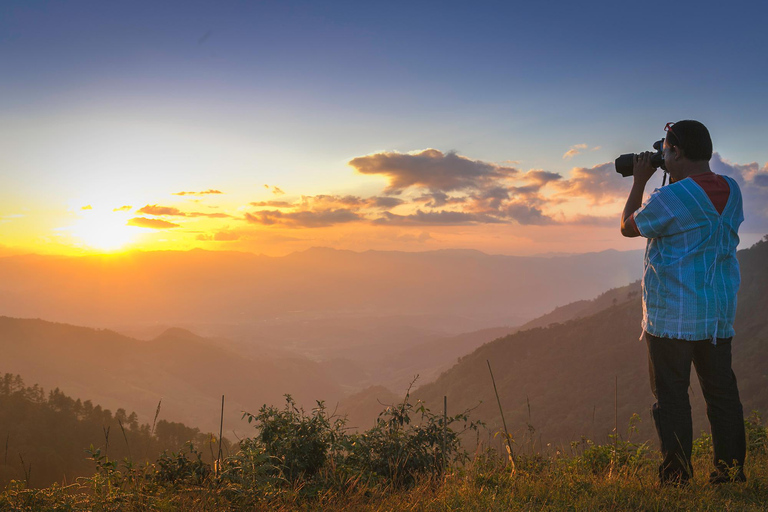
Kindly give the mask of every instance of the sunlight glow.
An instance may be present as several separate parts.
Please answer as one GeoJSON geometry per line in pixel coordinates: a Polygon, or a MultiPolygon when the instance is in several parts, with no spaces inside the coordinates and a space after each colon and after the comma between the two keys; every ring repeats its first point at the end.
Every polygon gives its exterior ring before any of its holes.
{"type": "Polygon", "coordinates": [[[125,216],[111,212],[86,211],[78,221],[67,229],[72,235],[92,249],[110,252],[121,250],[133,242],[135,236],[140,233],[142,229],[126,225],[125,216]]]}

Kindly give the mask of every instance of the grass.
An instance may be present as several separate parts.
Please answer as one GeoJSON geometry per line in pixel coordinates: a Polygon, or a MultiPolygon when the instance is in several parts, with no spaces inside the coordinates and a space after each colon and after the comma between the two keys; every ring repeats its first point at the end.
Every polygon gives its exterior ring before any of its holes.
{"type": "Polygon", "coordinates": [[[452,424],[469,421],[464,413],[445,419],[407,400],[384,411],[375,427],[363,433],[349,434],[344,429],[344,422],[328,415],[322,402],[308,415],[287,396],[284,409],[265,406],[255,415],[245,414],[256,426],[257,436],[242,440],[237,451],[223,459],[218,473],[190,443],[180,452],[165,452],[153,463],[137,464],[128,458],[123,461],[110,460],[98,447],[87,450],[96,472],[70,485],[31,489],[23,482],[11,482],[0,495],[0,511],[59,512],[94,511],[175,511],[244,510],[282,511],[303,510],[374,511],[408,510],[417,511],[475,510],[480,511],[762,511],[768,509],[768,430],[756,412],[745,421],[749,454],[744,468],[748,481],[711,486],[707,481],[712,465],[711,435],[703,434],[693,444],[694,478],[684,487],[659,487],[656,474],[661,455],[644,444],[631,441],[637,416],[632,417],[625,438],[612,436],[604,445],[584,439],[567,447],[543,447],[544,453],[536,448],[532,426],[527,440],[517,447],[514,474],[505,452],[481,447],[473,457],[462,450],[452,424]]]}
{"type": "Polygon", "coordinates": [[[764,511],[768,505],[768,455],[761,453],[750,456],[746,464],[747,482],[710,486],[707,479],[712,463],[704,453],[694,458],[694,478],[689,486],[659,488],[656,479],[658,453],[648,452],[644,458],[616,467],[597,467],[586,461],[582,453],[544,457],[538,454],[519,456],[516,475],[510,475],[509,467],[494,451],[482,454],[460,468],[455,468],[442,479],[423,478],[410,488],[396,489],[386,485],[364,485],[351,479],[343,485],[312,491],[306,483],[274,489],[242,500],[233,489],[209,475],[197,485],[159,485],[144,477],[136,479],[127,478],[106,490],[101,473],[68,487],[54,486],[44,489],[26,489],[22,483],[13,483],[0,496],[0,510],[37,511],[75,511],[86,510],[155,511],[260,510],[276,511],[303,510],[374,511],[404,510],[427,511],[464,510],[493,511],[608,511],[631,510],[664,511],[764,511]]]}

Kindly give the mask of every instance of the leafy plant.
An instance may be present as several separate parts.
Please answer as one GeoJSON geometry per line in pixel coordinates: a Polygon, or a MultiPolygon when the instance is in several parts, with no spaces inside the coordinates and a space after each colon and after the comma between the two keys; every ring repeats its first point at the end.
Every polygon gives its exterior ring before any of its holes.
{"type": "Polygon", "coordinates": [[[245,412],[243,416],[250,423],[254,422],[258,432],[256,439],[264,449],[263,453],[268,456],[272,467],[289,482],[295,482],[300,479],[310,479],[322,469],[328,459],[329,454],[344,437],[344,419],[333,419],[327,413],[324,402],[318,401],[317,406],[308,416],[302,408],[298,408],[290,395],[285,395],[286,403],[282,410],[272,406],[263,406],[256,415],[245,412]]]}

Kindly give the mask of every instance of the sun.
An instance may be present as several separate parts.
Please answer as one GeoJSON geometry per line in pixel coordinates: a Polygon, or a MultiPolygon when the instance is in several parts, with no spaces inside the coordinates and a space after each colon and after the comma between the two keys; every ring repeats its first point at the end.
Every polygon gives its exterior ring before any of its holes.
{"type": "Polygon", "coordinates": [[[107,252],[119,251],[132,243],[139,229],[131,226],[127,226],[123,215],[112,212],[87,211],[83,213],[78,221],[68,228],[72,235],[89,248],[96,250],[107,252]]]}

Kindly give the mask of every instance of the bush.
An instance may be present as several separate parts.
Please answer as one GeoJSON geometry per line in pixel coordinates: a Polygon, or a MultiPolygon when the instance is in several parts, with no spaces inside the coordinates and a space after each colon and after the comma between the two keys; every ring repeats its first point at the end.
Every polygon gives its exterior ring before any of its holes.
{"type": "Polygon", "coordinates": [[[468,459],[467,453],[461,448],[460,435],[467,430],[476,430],[482,423],[469,421],[469,411],[445,418],[434,414],[419,401],[415,405],[410,402],[410,393],[407,393],[404,401],[400,404],[390,406],[379,415],[376,425],[370,430],[350,438],[349,454],[345,462],[370,480],[382,480],[396,487],[411,486],[420,477],[427,475],[434,477],[440,476],[448,464],[464,461],[468,459]],[[459,432],[452,430],[451,425],[457,422],[463,422],[463,429],[459,432]],[[414,423],[411,416],[415,413],[420,414],[420,422],[414,423]]]}
{"type": "Polygon", "coordinates": [[[334,420],[327,414],[324,402],[318,401],[310,416],[304,410],[296,407],[295,402],[290,395],[286,395],[286,406],[281,410],[274,407],[264,405],[256,415],[245,412],[243,416],[250,423],[255,422],[255,426],[258,430],[257,440],[259,445],[249,445],[252,455],[258,454],[261,448],[271,462],[271,467],[289,482],[295,482],[300,479],[312,479],[325,465],[329,455],[344,438],[344,428],[345,420],[341,419],[334,420]]]}

